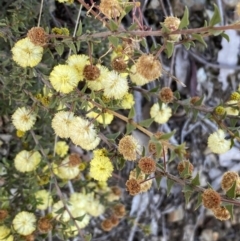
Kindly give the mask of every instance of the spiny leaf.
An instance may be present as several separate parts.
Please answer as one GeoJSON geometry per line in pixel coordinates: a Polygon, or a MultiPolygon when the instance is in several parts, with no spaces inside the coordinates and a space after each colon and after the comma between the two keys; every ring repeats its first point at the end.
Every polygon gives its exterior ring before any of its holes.
{"type": "Polygon", "coordinates": [[[172,187],[174,183],[174,181],[168,178],[167,179],[167,197],[169,195],[172,187]]]}
{"type": "Polygon", "coordinates": [[[229,37],[226,33],[222,32],[224,33],[221,33],[221,36],[227,40],[229,43],[230,39],[229,37]]]}
{"type": "Polygon", "coordinates": [[[76,33],[76,36],[80,36],[82,33],[82,23],[80,20],[79,24],[78,29],[76,33]]]}
{"type": "Polygon", "coordinates": [[[140,123],[138,124],[144,127],[147,127],[148,128],[152,123],[154,119],[152,118],[148,119],[138,122],[140,123]]]}
{"type": "Polygon", "coordinates": [[[120,132],[115,133],[111,134],[106,134],[105,136],[109,139],[115,140],[120,134],[120,132]]]}
{"type": "Polygon", "coordinates": [[[122,170],[124,168],[126,161],[124,158],[118,158],[117,161],[117,168],[118,170],[122,170]]]}
{"type": "Polygon", "coordinates": [[[155,178],[157,186],[158,191],[160,189],[160,185],[162,178],[162,176],[156,176],[155,178]]]}
{"type": "Polygon", "coordinates": [[[207,45],[203,38],[200,34],[194,34],[193,32],[192,37],[194,38],[201,43],[207,48],[207,45]]]}
{"type": "Polygon", "coordinates": [[[130,119],[132,119],[135,115],[135,109],[136,108],[132,107],[129,112],[128,117],[130,119]]]}
{"type": "Polygon", "coordinates": [[[116,31],[117,30],[119,26],[118,25],[115,21],[111,20],[109,22],[109,27],[111,31],[116,31]]]}
{"type": "Polygon", "coordinates": [[[166,134],[161,135],[159,139],[162,140],[167,140],[171,138],[175,133],[176,131],[175,130],[166,134]]]}
{"type": "Polygon", "coordinates": [[[186,191],[188,192],[184,192],[185,201],[186,205],[188,204],[191,196],[193,192],[191,191],[186,191]]]}
{"type": "Polygon", "coordinates": [[[136,127],[129,123],[127,123],[127,126],[126,135],[130,134],[132,131],[136,129],[136,127]]]}
{"type": "Polygon", "coordinates": [[[108,38],[109,42],[111,42],[116,49],[119,43],[119,38],[118,38],[114,36],[109,36],[108,38]]]}
{"type": "Polygon", "coordinates": [[[197,210],[202,203],[202,193],[198,193],[198,198],[197,203],[194,210],[197,210]]]}
{"type": "Polygon", "coordinates": [[[214,13],[209,23],[209,26],[213,26],[218,23],[221,22],[221,16],[218,8],[216,4],[214,4],[214,13]]]}
{"type": "Polygon", "coordinates": [[[235,198],[236,196],[236,181],[235,181],[230,189],[226,192],[226,196],[228,196],[230,198],[235,198]]]}
{"type": "Polygon", "coordinates": [[[183,44],[187,51],[188,50],[189,50],[191,46],[192,45],[188,42],[184,43],[183,44]]]}
{"type": "Polygon", "coordinates": [[[194,186],[199,186],[200,184],[200,177],[198,172],[197,174],[191,182],[191,184],[196,185],[194,186]]]}
{"type": "Polygon", "coordinates": [[[189,12],[187,7],[185,5],[185,9],[183,17],[181,20],[180,24],[178,29],[180,30],[183,29],[183,28],[188,26],[189,24],[189,12]]]}
{"type": "Polygon", "coordinates": [[[129,31],[133,31],[133,30],[137,29],[138,25],[136,22],[131,25],[130,26],[128,29],[129,31]]]}
{"type": "Polygon", "coordinates": [[[56,45],[55,49],[59,55],[60,56],[63,54],[64,50],[64,45],[63,44],[59,44],[57,45],[56,45]]]}
{"type": "Polygon", "coordinates": [[[229,211],[232,221],[233,219],[233,211],[234,205],[232,204],[228,205],[225,206],[225,208],[229,211]]]}
{"type": "Polygon", "coordinates": [[[170,58],[172,56],[174,48],[174,43],[169,41],[167,41],[166,48],[167,57],[170,58]]]}

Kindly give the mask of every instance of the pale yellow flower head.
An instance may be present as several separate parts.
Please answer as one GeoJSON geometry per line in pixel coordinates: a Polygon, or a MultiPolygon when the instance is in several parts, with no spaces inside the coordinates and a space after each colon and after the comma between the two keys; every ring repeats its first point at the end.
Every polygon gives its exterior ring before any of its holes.
{"type": "Polygon", "coordinates": [[[30,109],[25,107],[19,107],[14,113],[12,116],[12,122],[16,129],[24,132],[29,130],[32,128],[36,121],[36,113],[30,109]]]}
{"type": "Polygon", "coordinates": [[[129,87],[128,86],[127,79],[115,71],[111,71],[108,76],[104,83],[104,96],[108,97],[106,98],[118,99],[122,99],[123,97],[127,92],[129,87]]]}
{"type": "Polygon", "coordinates": [[[16,169],[20,172],[30,172],[35,170],[39,164],[41,160],[41,156],[39,152],[37,151],[28,151],[24,150],[20,152],[16,155],[16,156],[14,160],[14,164],[16,169]]]}
{"type": "Polygon", "coordinates": [[[155,122],[160,123],[158,124],[163,124],[167,122],[169,122],[168,121],[172,115],[172,109],[167,106],[166,104],[162,103],[161,110],[158,103],[156,103],[151,107],[150,111],[150,115],[152,119],[153,118],[155,122]]]}
{"type": "Polygon", "coordinates": [[[75,68],[68,65],[56,65],[50,74],[49,79],[54,89],[59,92],[66,94],[71,92],[72,91],[77,87],[79,80],[78,73],[76,69],[75,68]]]}
{"type": "Polygon", "coordinates": [[[37,65],[41,61],[43,53],[43,47],[34,45],[30,40],[29,38],[24,38],[15,43],[15,44],[12,49],[13,59],[16,63],[22,67],[33,67],[37,65]]]}
{"type": "Polygon", "coordinates": [[[86,194],[82,193],[74,192],[76,193],[72,193],[69,200],[73,207],[74,206],[76,209],[80,209],[85,210],[85,209],[88,204],[88,200],[86,194]]]}
{"type": "Polygon", "coordinates": [[[80,165],[72,165],[69,159],[69,156],[62,161],[58,167],[56,175],[62,179],[64,179],[68,180],[76,178],[79,174],[80,173],[79,166],[80,165]]]}
{"type": "Polygon", "coordinates": [[[239,114],[239,110],[235,107],[237,107],[238,101],[234,100],[229,100],[231,101],[226,102],[226,104],[234,106],[232,107],[226,107],[225,110],[227,115],[229,115],[238,116],[239,114]],[[234,107],[236,108],[233,108],[234,107]]]}
{"type": "Polygon", "coordinates": [[[23,212],[18,213],[15,217],[13,221],[13,227],[14,229],[17,233],[25,236],[31,234],[34,230],[35,232],[36,226],[36,218],[34,214],[30,212],[25,211],[21,211],[23,212]]]}
{"type": "Polygon", "coordinates": [[[102,205],[98,199],[94,198],[93,193],[90,193],[85,196],[87,196],[87,200],[88,204],[85,208],[86,212],[92,216],[95,217],[97,217],[103,214],[105,210],[105,207],[102,205]]]}
{"type": "Polygon", "coordinates": [[[53,119],[52,120],[52,127],[57,135],[62,138],[69,138],[69,126],[72,121],[74,117],[74,113],[69,111],[61,111],[57,113],[56,113],[53,119]]]}
{"type": "Polygon", "coordinates": [[[220,129],[210,135],[208,138],[208,146],[211,150],[214,153],[221,154],[226,152],[230,149],[231,143],[231,141],[229,140],[225,140],[225,135],[223,130],[220,129]]]}
{"type": "Polygon", "coordinates": [[[68,144],[64,141],[59,141],[56,143],[55,150],[56,154],[61,157],[64,157],[67,153],[69,149],[69,148],[68,144]]]}
{"type": "Polygon", "coordinates": [[[133,94],[129,93],[126,93],[123,97],[123,99],[121,101],[121,105],[123,109],[131,109],[132,107],[135,103],[133,94]]]}
{"type": "Polygon", "coordinates": [[[9,235],[11,231],[7,226],[3,225],[1,225],[0,228],[0,240],[3,241],[13,241],[13,236],[11,235],[9,235]]]}
{"type": "Polygon", "coordinates": [[[89,57],[86,55],[71,55],[67,60],[67,64],[72,67],[77,71],[78,75],[78,81],[82,81],[84,79],[83,72],[84,69],[86,65],[90,64],[89,57]]]}
{"type": "Polygon", "coordinates": [[[96,80],[92,81],[87,81],[87,84],[90,89],[94,91],[98,91],[104,88],[105,82],[106,78],[107,79],[110,72],[106,67],[101,65],[97,65],[97,67],[98,67],[100,71],[100,75],[96,80]]]}
{"type": "Polygon", "coordinates": [[[71,123],[70,122],[69,131],[70,137],[72,141],[75,145],[78,145],[84,149],[88,150],[92,150],[96,148],[100,141],[100,139],[97,134],[95,129],[94,125],[87,120],[82,118],[83,117],[74,117],[71,123]]]}
{"type": "Polygon", "coordinates": [[[37,209],[41,210],[45,210],[46,209],[50,206],[51,206],[53,201],[52,197],[50,193],[44,189],[45,190],[40,190],[35,193],[35,197],[36,199],[40,204],[37,205],[37,209]]]}
{"type": "MultiPolygon", "coordinates": [[[[64,207],[63,201],[61,200],[59,200],[59,201],[53,204],[52,215],[57,220],[59,221],[60,220],[63,222],[68,222],[70,220],[70,216],[68,212],[64,209],[60,214],[59,212],[60,208],[62,210],[64,207]]],[[[74,209],[73,206],[71,205],[66,204],[67,207],[72,214],[74,209]]]]}
{"type": "Polygon", "coordinates": [[[112,176],[113,168],[113,166],[109,158],[105,156],[97,156],[92,159],[90,163],[90,176],[96,180],[101,181],[105,181],[110,177],[112,176]]]}
{"type": "Polygon", "coordinates": [[[149,81],[149,80],[144,77],[139,73],[136,70],[136,65],[133,65],[130,70],[130,78],[132,82],[139,86],[142,86],[150,82],[149,81]]]}
{"type": "Polygon", "coordinates": [[[110,19],[115,19],[115,18],[120,16],[122,11],[124,11],[120,5],[118,0],[101,0],[99,8],[102,13],[107,17],[110,19]]]}

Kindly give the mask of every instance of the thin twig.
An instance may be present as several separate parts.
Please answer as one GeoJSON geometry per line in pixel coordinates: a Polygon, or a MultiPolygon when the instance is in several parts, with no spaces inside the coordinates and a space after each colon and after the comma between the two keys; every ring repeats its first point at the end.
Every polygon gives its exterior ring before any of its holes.
{"type": "Polygon", "coordinates": [[[43,4],[44,0],[41,0],[41,2],[39,14],[37,27],[41,26],[40,25],[42,12],[43,8],[43,4]]]}

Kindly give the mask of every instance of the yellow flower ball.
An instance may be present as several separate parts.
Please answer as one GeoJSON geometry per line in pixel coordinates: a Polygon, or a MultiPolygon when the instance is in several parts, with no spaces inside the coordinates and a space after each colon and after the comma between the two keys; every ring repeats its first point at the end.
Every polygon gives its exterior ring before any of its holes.
{"type": "Polygon", "coordinates": [[[74,113],[69,111],[61,111],[57,113],[56,113],[53,119],[52,120],[52,127],[57,135],[62,138],[69,138],[69,126],[72,121],[74,117],[74,113]]]}
{"type": "Polygon", "coordinates": [[[56,154],[61,157],[64,157],[67,153],[69,149],[69,148],[68,144],[64,141],[59,141],[56,143],[55,150],[56,154]]]}
{"type": "Polygon", "coordinates": [[[147,79],[139,73],[137,72],[136,65],[133,65],[130,70],[130,78],[132,82],[139,86],[142,86],[150,82],[149,81],[148,79],[147,79]]]}
{"type": "Polygon", "coordinates": [[[32,128],[36,121],[36,113],[30,109],[25,107],[19,107],[14,113],[12,116],[12,122],[16,129],[23,132],[30,130],[32,128]]]}
{"type": "Polygon", "coordinates": [[[30,172],[35,170],[39,164],[41,160],[41,156],[39,152],[35,151],[28,151],[24,150],[20,152],[19,152],[16,156],[14,160],[14,164],[16,169],[20,172],[30,172]]]}
{"type": "Polygon", "coordinates": [[[35,232],[36,226],[36,218],[34,214],[26,211],[21,211],[23,212],[18,213],[15,217],[12,223],[13,223],[13,227],[16,232],[21,235],[25,235],[24,236],[31,234],[34,230],[35,232]]]}
{"type": "Polygon", "coordinates": [[[90,64],[89,57],[86,55],[72,55],[66,60],[68,61],[66,61],[68,65],[72,67],[77,71],[78,75],[78,80],[81,81],[84,79],[83,71],[86,65],[90,64]]]}
{"type": "Polygon", "coordinates": [[[43,53],[43,47],[34,45],[30,40],[29,38],[24,38],[15,43],[14,47],[12,48],[13,60],[20,66],[25,68],[26,67],[33,67],[37,65],[41,61],[43,53]]]}
{"type": "Polygon", "coordinates": [[[48,191],[44,190],[40,190],[38,191],[34,194],[36,199],[39,203],[37,206],[37,209],[41,210],[45,210],[46,209],[50,206],[52,205],[53,200],[51,195],[48,191]]]}
{"type": "Polygon", "coordinates": [[[79,81],[79,78],[77,70],[75,68],[68,65],[56,65],[50,74],[49,79],[54,89],[57,91],[65,94],[69,93],[74,90],[77,86],[79,81]]]}
{"type": "MultiPolygon", "coordinates": [[[[68,222],[70,220],[70,216],[68,212],[64,209],[64,205],[62,200],[59,200],[59,201],[53,204],[52,213],[52,215],[57,221],[61,220],[63,222],[68,222]],[[62,210],[63,208],[63,211],[59,213],[59,210],[62,210]]],[[[66,204],[67,208],[72,214],[74,209],[72,205],[68,205],[66,204]]]]}
{"type": "Polygon", "coordinates": [[[3,241],[13,241],[13,236],[11,235],[9,235],[11,231],[7,226],[3,225],[1,225],[0,228],[0,240],[3,241]]]}
{"type": "Polygon", "coordinates": [[[123,99],[121,101],[121,107],[124,109],[131,109],[132,107],[135,103],[133,94],[129,93],[126,93],[123,97],[123,99]]]}
{"type": "Polygon", "coordinates": [[[159,105],[160,104],[156,103],[151,107],[150,111],[150,115],[152,119],[153,118],[155,122],[160,123],[158,124],[163,124],[167,122],[168,122],[168,121],[172,115],[172,111],[171,108],[169,108],[166,104],[162,103],[161,110],[159,105]]]}

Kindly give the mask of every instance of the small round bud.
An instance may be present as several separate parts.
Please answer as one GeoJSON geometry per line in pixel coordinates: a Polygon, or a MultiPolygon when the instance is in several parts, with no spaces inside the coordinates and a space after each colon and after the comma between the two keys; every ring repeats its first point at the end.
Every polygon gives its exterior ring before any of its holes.
{"type": "Polygon", "coordinates": [[[226,112],[224,107],[222,106],[217,106],[214,110],[215,113],[220,116],[224,115],[226,112]]]}
{"type": "Polygon", "coordinates": [[[182,160],[184,161],[180,161],[177,167],[179,174],[181,175],[186,168],[188,167],[188,170],[186,170],[186,174],[191,176],[192,173],[194,168],[193,165],[188,161],[190,160],[182,160]]]}
{"type": "MultiPolygon", "coordinates": [[[[163,23],[165,26],[166,27],[171,31],[173,31],[177,30],[179,26],[181,21],[180,20],[179,18],[171,16],[167,16],[169,17],[166,17],[164,23],[163,23]]],[[[169,40],[175,42],[179,40],[181,36],[180,34],[172,34],[170,35],[169,36],[169,40]]]]}
{"type": "Polygon", "coordinates": [[[221,202],[221,198],[220,195],[214,190],[209,188],[205,190],[202,195],[202,202],[205,207],[209,209],[219,208],[217,207],[219,207],[221,202]]]}
{"type": "Polygon", "coordinates": [[[125,216],[126,212],[125,206],[122,204],[118,204],[113,207],[113,212],[116,217],[121,218],[125,216]]]}
{"type": "Polygon", "coordinates": [[[34,27],[32,28],[28,31],[27,36],[33,44],[40,46],[44,46],[46,44],[47,40],[46,34],[43,28],[41,27],[34,27]]]}
{"type": "Polygon", "coordinates": [[[161,89],[159,93],[159,97],[162,102],[167,103],[172,102],[174,98],[173,92],[172,92],[171,88],[167,87],[165,87],[161,89]]]}
{"type": "Polygon", "coordinates": [[[139,193],[140,193],[141,189],[141,187],[137,180],[132,178],[133,179],[128,180],[126,183],[127,190],[129,191],[130,195],[135,195],[139,193]]]}
{"type": "Polygon", "coordinates": [[[227,191],[231,188],[235,181],[237,181],[239,178],[239,176],[237,172],[229,171],[225,173],[224,172],[223,178],[222,176],[221,186],[224,191],[227,191]]]}
{"type": "Polygon", "coordinates": [[[191,98],[190,103],[194,105],[196,104],[196,101],[197,103],[200,99],[200,97],[199,96],[195,96],[191,98]]]}
{"type": "Polygon", "coordinates": [[[156,168],[156,163],[152,158],[146,157],[144,157],[140,159],[138,165],[141,170],[144,174],[151,174],[149,173],[155,172],[156,168]]]}
{"type": "Polygon", "coordinates": [[[8,211],[3,209],[1,209],[0,212],[0,221],[3,221],[5,218],[6,220],[6,218],[8,215],[8,211]]]}
{"type": "Polygon", "coordinates": [[[149,81],[152,81],[162,76],[162,66],[159,60],[155,59],[155,58],[152,54],[148,55],[144,54],[137,60],[136,65],[136,72],[141,75],[146,79],[149,81]]]}
{"type": "Polygon", "coordinates": [[[48,233],[51,229],[52,231],[53,225],[52,227],[51,220],[47,217],[41,217],[38,221],[37,226],[38,230],[42,233],[48,233]]]}
{"type": "Polygon", "coordinates": [[[236,101],[240,100],[240,93],[236,92],[233,92],[230,97],[230,100],[235,100],[236,101]]]}
{"type": "Polygon", "coordinates": [[[104,231],[110,231],[113,227],[113,225],[111,221],[112,220],[106,219],[103,221],[102,220],[101,227],[104,231]]]}
{"type": "Polygon", "coordinates": [[[113,215],[109,218],[109,219],[114,227],[116,227],[119,223],[119,218],[117,216],[113,215]]]}
{"type": "Polygon", "coordinates": [[[113,194],[120,197],[122,193],[121,189],[119,187],[115,186],[111,187],[111,192],[112,190],[113,194]]]}
{"type": "Polygon", "coordinates": [[[229,212],[225,207],[221,206],[212,210],[214,214],[214,216],[218,219],[222,221],[230,219],[230,214],[229,212]]]}
{"type": "Polygon", "coordinates": [[[86,80],[92,81],[97,79],[100,75],[100,71],[98,67],[93,65],[86,65],[83,70],[83,74],[86,80]]]}
{"type": "Polygon", "coordinates": [[[17,130],[16,133],[17,137],[21,138],[22,137],[25,135],[25,131],[17,130]]]}
{"type": "Polygon", "coordinates": [[[126,71],[127,66],[126,62],[123,57],[118,57],[118,56],[114,58],[111,63],[113,69],[120,73],[126,71]]]}

